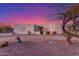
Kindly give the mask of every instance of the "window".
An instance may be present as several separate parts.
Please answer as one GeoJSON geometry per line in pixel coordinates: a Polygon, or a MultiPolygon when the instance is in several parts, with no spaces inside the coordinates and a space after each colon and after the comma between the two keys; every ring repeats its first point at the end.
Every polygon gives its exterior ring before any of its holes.
{"type": "Polygon", "coordinates": [[[41,26],[35,25],[34,26],[34,30],[35,32],[39,31],[39,27],[41,26]]]}

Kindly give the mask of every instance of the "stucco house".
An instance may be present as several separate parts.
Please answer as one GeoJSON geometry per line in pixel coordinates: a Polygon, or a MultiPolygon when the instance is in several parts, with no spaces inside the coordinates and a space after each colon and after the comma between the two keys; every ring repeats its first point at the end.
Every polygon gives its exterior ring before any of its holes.
{"type": "Polygon", "coordinates": [[[18,24],[14,26],[14,33],[17,34],[53,34],[55,32],[59,34],[63,33],[62,32],[61,24],[18,24]]]}

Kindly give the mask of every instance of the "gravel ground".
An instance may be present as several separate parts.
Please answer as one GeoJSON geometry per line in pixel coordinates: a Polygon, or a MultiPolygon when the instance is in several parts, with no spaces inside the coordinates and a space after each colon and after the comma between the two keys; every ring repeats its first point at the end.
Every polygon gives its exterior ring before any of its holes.
{"type": "Polygon", "coordinates": [[[70,45],[68,44],[66,43],[68,42],[66,42],[64,37],[59,35],[51,36],[40,36],[36,35],[38,36],[34,35],[28,35],[24,36],[20,36],[20,38],[21,38],[23,42],[22,43],[18,43],[15,38],[16,37],[9,37],[5,38],[7,37],[1,38],[5,40],[6,38],[6,40],[9,39],[14,39],[16,40],[13,42],[11,41],[10,43],[10,40],[9,41],[9,46],[2,48],[0,48],[0,56],[79,56],[79,41],[77,40],[78,38],[75,40],[74,39],[71,41],[75,43],[70,45]]]}

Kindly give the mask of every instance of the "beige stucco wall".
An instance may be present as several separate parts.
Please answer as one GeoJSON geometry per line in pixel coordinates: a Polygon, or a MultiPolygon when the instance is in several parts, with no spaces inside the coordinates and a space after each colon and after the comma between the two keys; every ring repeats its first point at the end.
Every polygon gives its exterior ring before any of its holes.
{"type": "Polygon", "coordinates": [[[30,31],[32,35],[33,33],[34,35],[34,26],[29,24],[25,25],[26,24],[19,24],[20,25],[16,25],[14,28],[15,35],[16,34],[29,34],[28,31],[30,31]]]}
{"type": "Polygon", "coordinates": [[[43,26],[45,30],[44,29],[45,32],[50,31],[51,33],[52,34],[55,30],[56,33],[61,34],[63,33],[62,29],[62,25],[61,24],[57,24],[53,23],[54,24],[41,24],[41,26],[43,26]]]}

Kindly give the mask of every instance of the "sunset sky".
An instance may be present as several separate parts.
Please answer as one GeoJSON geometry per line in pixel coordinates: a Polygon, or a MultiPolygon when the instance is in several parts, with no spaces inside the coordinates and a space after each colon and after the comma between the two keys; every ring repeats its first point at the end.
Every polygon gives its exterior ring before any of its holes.
{"type": "Polygon", "coordinates": [[[9,3],[4,4],[6,3],[2,4],[4,3],[0,4],[0,23],[13,24],[41,24],[52,23],[56,22],[56,23],[60,21],[59,19],[55,19],[59,16],[56,14],[60,13],[58,12],[60,8],[60,12],[61,12],[65,11],[63,10],[67,8],[72,4],[65,4],[59,3],[61,4],[50,3],[46,4],[48,3],[42,3],[44,4],[39,3],[35,4],[36,3],[30,3],[26,4],[28,3],[22,3],[24,4],[20,3],[18,4],[17,2],[16,4],[14,3],[7,4],[9,3]],[[50,15],[53,14],[53,15],[51,18],[50,15]]]}

